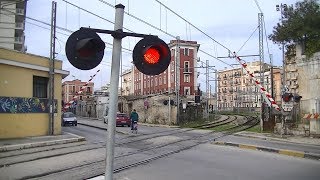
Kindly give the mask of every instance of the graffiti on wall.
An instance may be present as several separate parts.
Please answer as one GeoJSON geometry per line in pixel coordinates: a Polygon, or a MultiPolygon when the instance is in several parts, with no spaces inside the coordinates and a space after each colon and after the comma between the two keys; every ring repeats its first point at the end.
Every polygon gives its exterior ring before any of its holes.
{"type": "MultiPolygon", "coordinates": [[[[0,96],[0,113],[49,113],[49,99],[43,98],[35,98],[15,97],[6,97],[0,96]]],[[[54,112],[57,113],[57,101],[55,98],[55,103],[54,112]]]]}

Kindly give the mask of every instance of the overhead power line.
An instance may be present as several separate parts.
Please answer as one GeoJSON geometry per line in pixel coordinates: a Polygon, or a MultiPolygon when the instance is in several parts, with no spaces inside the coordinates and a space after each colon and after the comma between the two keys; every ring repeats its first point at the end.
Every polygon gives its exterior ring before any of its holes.
{"type": "MultiPolygon", "coordinates": [[[[128,13],[129,12],[124,12],[124,13],[133,18],[155,29],[171,37],[176,39],[177,36],[171,34],[149,23],[133,15],[128,13]]],[[[230,50],[220,43],[208,35],[198,28],[193,25],[182,17],[174,12],[166,6],[160,2],[159,2],[160,4],[170,11],[171,11],[176,14],[176,15],[184,20],[192,26],[207,36],[215,42],[225,48],[230,51],[230,50]]],[[[203,51],[204,50],[199,49],[199,51],[221,62],[229,66],[233,67],[233,66],[221,60],[207,52],[203,51]]],[[[103,0],[98,0],[101,2],[113,8],[115,8],[115,6],[103,0]]],[[[66,0],[62,0],[64,1],[66,0]]]]}

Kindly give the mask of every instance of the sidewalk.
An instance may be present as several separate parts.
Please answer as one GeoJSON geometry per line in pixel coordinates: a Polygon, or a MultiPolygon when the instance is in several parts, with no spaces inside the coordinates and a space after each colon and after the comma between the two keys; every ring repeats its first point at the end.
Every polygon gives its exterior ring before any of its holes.
{"type": "Polygon", "coordinates": [[[286,136],[282,137],[279,135],[267,133],[257,133],[244,131],[234,134],[234,137],[230,136],[224,140],[219,140],[211,143],[217,145],[231,146],[245,149],[256,150],[270,152],[285,155],[309,159],[320,160],[320,138],[316,138],[300,136],[286,136]],[[241,139],[246,138],[248,139],[241,139]]]}
{"type": "Polygon", "coordinates": [[[0,152],[12,151],[15,150],[32,148],[46,146],[62,144],[78,142],[85,141],[85,138],[74,134],[69,133],[65,133],[61,135],[49,136],[44,136],[28,137],[24,138],[10,139],[0,140],[0,152]]]}
{"type": "Polygon", "coordinates": [[[266,140],[278,141],[294,143],[303,144],[315,145],[320,147],[320,138],[316,138],[303,136],[296,136],[284,135],[282,138],[281,135],[268,133],[257,133],[245,131],[243,131],[235,134],[233,135],[239,136],[252,138],[256,138],[266,140]]]}

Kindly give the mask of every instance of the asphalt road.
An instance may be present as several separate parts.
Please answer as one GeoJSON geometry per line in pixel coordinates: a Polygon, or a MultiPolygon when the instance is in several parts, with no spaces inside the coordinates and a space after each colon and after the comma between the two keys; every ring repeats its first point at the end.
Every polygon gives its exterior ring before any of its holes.
{"type": "Polygon", "coordinates": [[[204,144],[196,147],[165,158],[159,159],[148,164],[140,166],[115,174],[115,179],[122,180],[161,180],[165,179],[169,180],[173,179],[194,180],[196,179],[201,180],[272,180],[278,179],[285,180],[300,180],[304,179],[313,180],[320,180],[320,173],[319,169],[320,165],[320,161],[311,160],[286,156],[270,153],[249,150],[245,150],[226,146],[219,146],[211,144],[204,144]]]}
{"type": "MultiPolygon", "coordinates": [[[[121,179],[223,179],[320,179],[319,173],[320,161],[310,160],[285,156],[272,153],[262,152],[250,150],[242,150],[237,148],[220,146],[208,143],[200,145],[197,144],[207,139],[212,139],[217,134],[206,134],[210,131],[200,130],[174,129],[158,127],[152,127],[140,126],[139,132],[144,132],[138,135],[116,133],[115,164],[115,168],[121,168],[128,165],[158,156],[162,157],[145,164],[116,173],[114,177],[121,179]],[[163,157],[162,154],[171,154],[168,156],[163,157]],[[198,145],[191,149],[187,148],[196,145],[198,145]],[[196,136],[202,136],[197,140],[196,136]],[[172,154],[169,152],[176,152],[172,154]]],[[[63,131],[83,136],[87,139],[87,142],[65,144],[31,149],[20,150],[7,157],[0,159],[0,179],[69,179],[84,179],[96,176],[104,173],[105,167],[105,158],[106,150],[105,146],[107,131],[82,125],[75,126],[63,127],[63,131]]],[[[116,127],[119,129],[130,132],[129,127],[116,127]]],[[[247,142],[252,140],[244,138],[247,142]]]]}

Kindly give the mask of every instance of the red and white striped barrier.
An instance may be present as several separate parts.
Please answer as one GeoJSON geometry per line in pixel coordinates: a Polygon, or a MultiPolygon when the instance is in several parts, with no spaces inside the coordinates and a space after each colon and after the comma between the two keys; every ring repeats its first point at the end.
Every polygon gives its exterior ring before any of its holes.
{"type": "Polygon", "coordinates": [[[305,114],[303,118],[304,119],[320,119],[320,115],[317,113],[313,114],[305,114]]]}
{"type": "Polygon", "coordinates": [[[248,69],[247,64],[244,60],[240,59],[241,58],[237,56],[235,52],[233,52],[234,56],[235,56],[237,61],[239,62],[249,75],[250,78],[254,81],[256,86],[260,89],[260,93],[261,92],[263,97],[267,103],[269,107],[272,107],[278,111],[281,111],[280,107],[277,105],[275,101],[272,97],[261,84],[254,76],[252,72],[248,69]]]}
{"type": "Polygon", "coordinates": [[[73,104],[78,97],[83,91],[87,85],[91,82],[98,72],[100,72],[100,70],[96,70],[98,71],[92,76],[90,76],[91,78],[87,81],[89,82],[87,82],[82,86],[78,92],[75,93],[77,94],[73,96],[72,100],[71,100],[67,103],[65,104],[64,109],[68,109],[71,105],[72,104],[73,104]]]}

